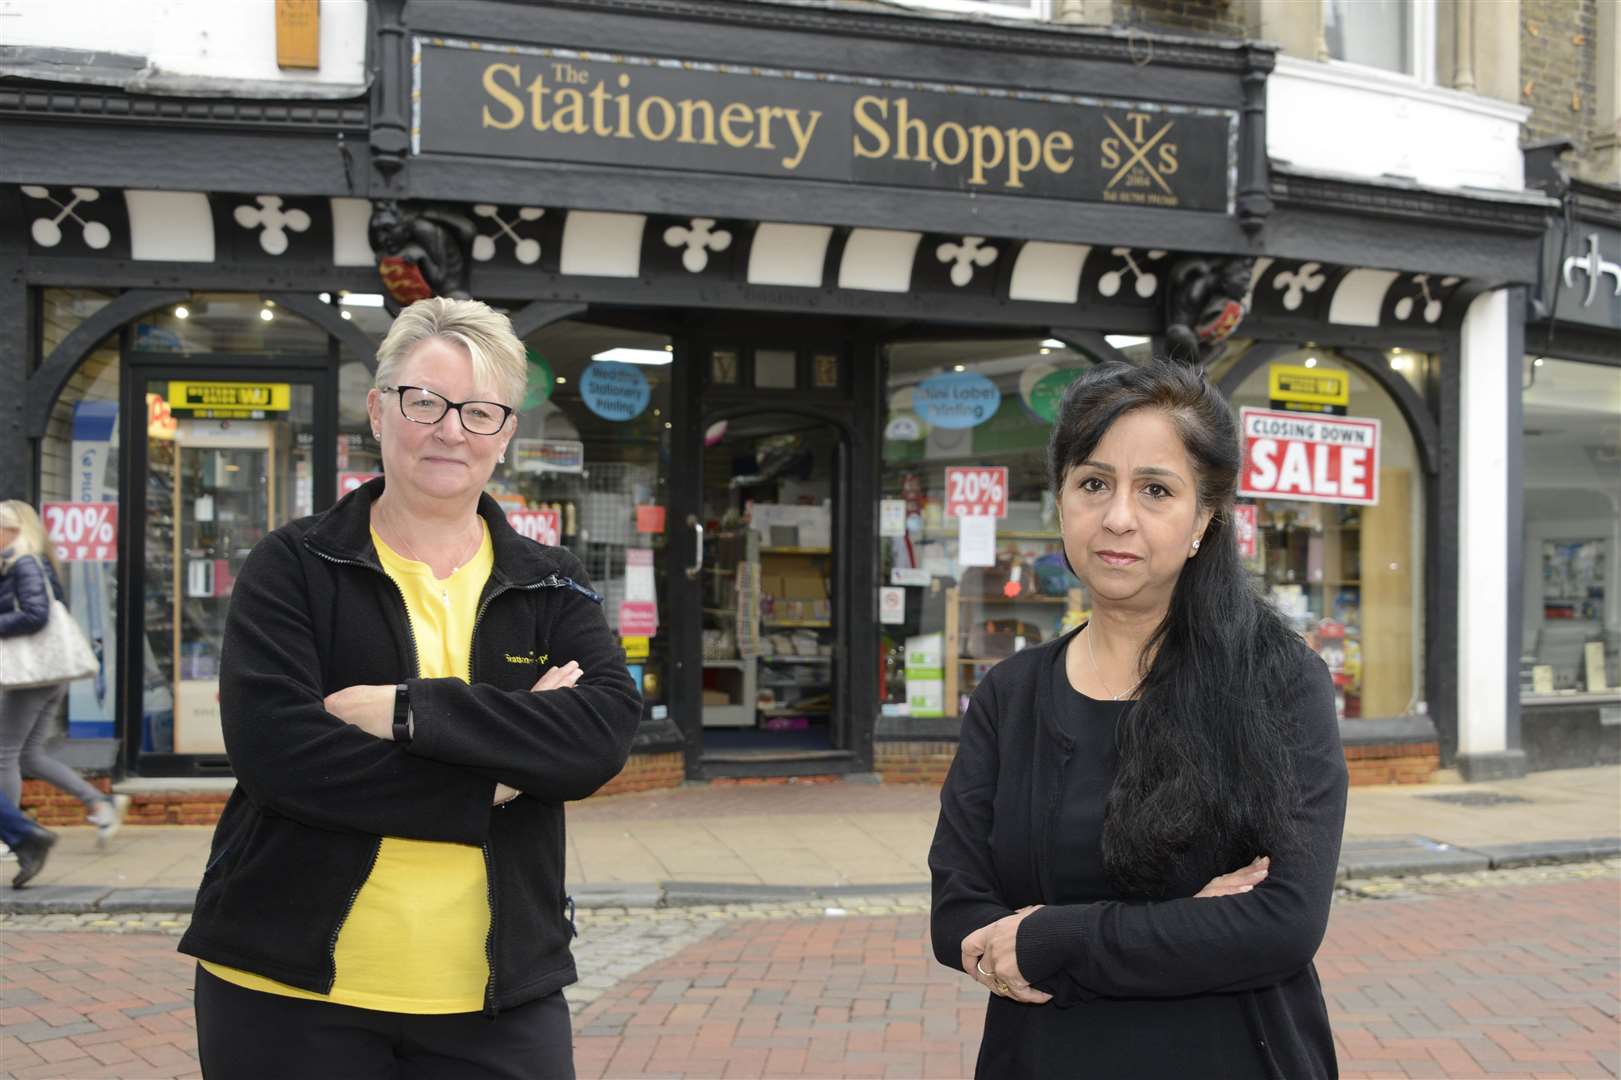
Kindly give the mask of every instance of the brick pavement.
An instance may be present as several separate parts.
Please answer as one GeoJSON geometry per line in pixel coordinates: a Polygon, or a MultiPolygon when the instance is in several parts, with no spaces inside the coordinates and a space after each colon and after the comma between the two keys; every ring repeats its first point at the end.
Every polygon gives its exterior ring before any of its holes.
{"type": "MultiPolygon", "coordinates": [[[[935,965],[927,948],[923,897],[895,897],[851,902],[842,916],[812,902],[582,915],[581,986],[576,1004],[577,1063],[582,1077],[957,1077],[971,1074],[984,1000],[976,985],[935,965]],[[637,951],[654,962],[627,975],[637,951]]],[[[1460,878],[1376,883],[1340,897],[1319,960],[1345,1078],[1612,1077],[1621,1073],[1621,861],[1602,864],[1531,869],[1460,878]]],[[[0,919],[0,1078],[171,1077],[195,1075],[189,996],[191,962],[173,953],[174,938],[141,931],[175,920],[45,916],[0,919]],[[48,929],[96,926],[119,933],[48,929]]]]}

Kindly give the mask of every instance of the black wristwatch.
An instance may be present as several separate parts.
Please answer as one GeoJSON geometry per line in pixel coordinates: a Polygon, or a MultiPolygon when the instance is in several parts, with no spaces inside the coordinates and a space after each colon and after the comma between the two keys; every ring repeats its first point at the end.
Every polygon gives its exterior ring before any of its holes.
{"type": "Polygon", "coordinates": [[[394,741],[401,743],[410,743],[412,736],[410,717],[409,685],[403,682],[396,685],[392,730],[394,741]]]}

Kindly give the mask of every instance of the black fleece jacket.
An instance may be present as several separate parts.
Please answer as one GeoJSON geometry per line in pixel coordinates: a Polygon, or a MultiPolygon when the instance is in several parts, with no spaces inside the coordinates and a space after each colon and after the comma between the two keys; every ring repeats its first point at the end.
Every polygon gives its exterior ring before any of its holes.
{"type": "MultiPolygon", "coordinates": [[[[1348,778],[1339,737],[1331,676],[1321,661],[1301,643],[1298,676],[1275,690],[1296,724],[1292,755],[1300,793],[1295,815],[1302,841],[1292,853],[1275,853],[1267,880],[1248,894],[1212,899],[1191,899],[1211,878],[1246,864],[1257,853],[1192,849],[1175,866],[1166,902],[1119,901],[1053,905],[1053,828],[1072,742],[1058,724],[1051,674],[1074,632],[1003,660],[978,687],[963,720],[959,749],[942,791],[942,808],[929,859],[933,882],[932,940],[938,961],[962,971],[960,944],[966,935],[1027,905],[1047,904],[1020,923],[1016,948],[1020,972],[1055,1000],[1039,1009],[1083,1008],[1098,998],[1149,999],[1220,993],[1238,994],[1263,1061],[1277,1080],[1311,1080],[1338,1075],[1325,1005],[1312,961],[1327,926],[1342,835],[1348,778]]],[[[1027,1062],[1002,1075],[1077,1075],[1075,1062],[1027,1062]]],[[[985,1039],[997,1037],[988,1020],[985,1039]]]]}
{"type": "Polygon", "coordinates": [[[336,979],[333,953],[339,932],[385,836],[478,846],[485,855],[491,911],[486,1009],[494,1013],[549,994],[575,981],[564,887],[564,802],[588,796],[623,768],[643,705],[578,560],[564,549],[541,546],[517,534],[488,495],[478,505],[492,539],[494,563],[474,624],[469,679],[417,679],[418,661],[403,597],[378,560],[369,532],[371,505],[384,489],[380,477],[354,491],[325,513],[280,527],[255,546],[234,586],[222,651],[220,701],[226,746],[238,783],[219,822],[182,952],[325,994],[336,979]],[[349,685],[409,683],[415,738],[403,744],[370,736],[323,709],[324,696],[349,685]],[[533,693],[529,689],[545,668],[577,660],[585,674],[572,689],[533,693]],[[492,809],[497,781],[522,790],[523,796],[492,809]]]}

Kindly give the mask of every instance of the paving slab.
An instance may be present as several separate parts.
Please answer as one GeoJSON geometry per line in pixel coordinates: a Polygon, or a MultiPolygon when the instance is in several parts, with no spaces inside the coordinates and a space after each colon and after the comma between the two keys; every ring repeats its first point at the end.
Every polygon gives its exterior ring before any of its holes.
{"type": "Polygon", "coordinates": [[[1390,876],[1414,876],[1433,873],[1466,873],[1490,868],[1490,859],[1484,854],[1418,835],[1372,838],[1347,838],[1342,843],[1338,879],[1344,879],[1390,876]]]}

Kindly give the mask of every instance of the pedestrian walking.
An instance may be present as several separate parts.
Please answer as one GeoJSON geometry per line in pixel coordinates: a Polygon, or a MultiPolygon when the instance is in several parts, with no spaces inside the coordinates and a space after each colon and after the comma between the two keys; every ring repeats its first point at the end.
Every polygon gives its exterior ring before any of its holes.
{"type": "Polygon", "coordinates": [[[20,806],[22,774],[41,779],[81,800],[102,845],[119,830],[129,797],[105,795],[70,767],[51,756],[45,749],[73,678],[94,674],[94,655],[64,606],[57,556],[33,507],[24,501],[0,501],[0,668],[0,734],[0,797],[20,806]],[[78,652],[84,659],[76,664],[67,653],[78,652]]]}
{"type": "Polygon", "coordinates": [[[1315,1078],[1337,1075],[1333,1041],[1313,959],[1327,924],[1346,802],[1347,780],[1329,671],[1252,587],[1239,556],[1229,519],[1242,455],[1227,403],[1196,367],[1157,361],[1145,367],[1106,362],[1078,378],[1066,393],[1050,438],[1049,466],[1066,557],[1092,597],[1091,619],[1073,632],[1002,661],[979,686],[964,716],[958,753],[942,791],[940,816],[929,859],[933,878],[932,938],[939,962],[968,973],[991,990],[977,1069],[978,1077],[1315,1078]]]}
{"type": "Polygon", "coordinates": [[[561,990],[574,981],[571,903],[564,893],[564,801],[587,797],[624,767],[642,702],[577,557],[522,537],[483,489],[513,434],[527,376],[526,352],[504,316],[475,301],[430,299],[403,310],[383,342],[367,408],[386,471],[323,514],[282,526],[255,546],[234,586],[222,650],[221,711],[226,746],[238,784],[221,816],[182,951],[199,958],[195,1001],[201,1066],[211,1080],[328,1076],[572,1078],[571,1020],[561,990]]]}

